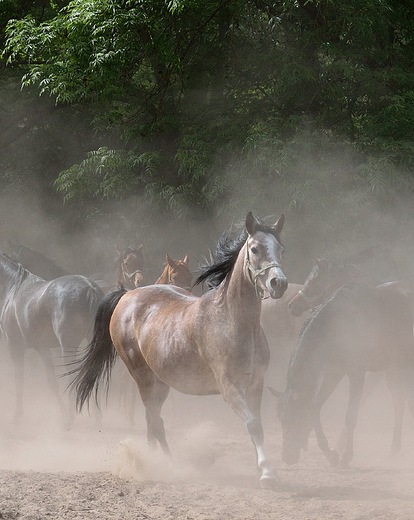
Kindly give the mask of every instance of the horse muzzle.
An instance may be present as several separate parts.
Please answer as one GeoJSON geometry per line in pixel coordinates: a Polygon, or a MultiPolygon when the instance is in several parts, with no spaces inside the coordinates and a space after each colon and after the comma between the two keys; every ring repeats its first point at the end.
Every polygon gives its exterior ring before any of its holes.
{"type": "Polygon", "coordinates": [[[287,289],[288,285],[288,280],[284,277],[277,276],[272,278],[268,281],[267,288],[269,294],[272,299],[278,299],[282,297],[287,289]]]}

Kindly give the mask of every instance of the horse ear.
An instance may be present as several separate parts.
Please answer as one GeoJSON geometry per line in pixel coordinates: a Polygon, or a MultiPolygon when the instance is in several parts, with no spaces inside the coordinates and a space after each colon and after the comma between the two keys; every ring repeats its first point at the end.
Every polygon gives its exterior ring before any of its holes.
{"type": "Polygon", "coordinates": [[[283,228],[285,220],[285,216],[286,215],[282,214],[277,221],[272,227],[276,236],[279,236],[283,228]]]}
{"type": "Polygon", "coordinates": [[[273,395],[277,398],[279,398],[282,394],[282,392],[276,390],[271,387],[267,386],[269,387],[267,387],[272,394],[273,395]]]}
{"type": "Polygon", "coordinates": [[[245,224],[246,231],[247,231],[249,235],[253,235],[255,233],[256,229],[256,221],[252,213],[253,212],[249,212],[246,217],[245,224]]]}
{"type": "Polygon", "coordinates": [[[319,259],[315,259],[315,262],[317,266],[321,269],[326,270],[329,266],[329,261],[325,259],[321,258],[317,258],[319,259]]]}
{"type": "Polygon", "coordinates": [[[188,254],[186,254],[183,260],[183,263],[187,265],[188,265],[189,259],[189,258],[188,254]]]}
{"type": "Polygon", "coordinates": [[[176,267],[176,262],[172,259],[170,257],[167,253],[166,256],[166,260],[168,265],[173,269],[176,267]]]}

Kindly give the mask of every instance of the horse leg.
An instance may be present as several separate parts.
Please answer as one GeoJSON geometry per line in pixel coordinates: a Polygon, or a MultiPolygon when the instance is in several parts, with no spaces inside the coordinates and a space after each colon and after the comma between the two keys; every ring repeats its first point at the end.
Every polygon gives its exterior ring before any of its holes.
{"type": "Polygon", "coordinates": [[[40,356],[45,368],[46,372],[47,380],[49,387],[54,395],[56,399],[62,416],[65,422],[66,427],[68,424],[68,411],[66,405],[65,405],[61,395],[57,378],[55,373],[55,369],[53,361],[52,354],[49,348],[40,348],[36,349],[40,356]]]}
{"type": "Polygon", "coordinates": [[[350,375],[350,396],[345,418],[346,434],[346,440],[345,449],[339,465],[342,468],[347,468],[353,457],[353,444],[354,432],[357,421],[359,407],[364,385],[365,376],[365,372],[350,375]]]}
{"type": "Polygon", "coordinates": [[[396,455],[401,449],[402,427],[404,411],[405,411],[405,402],[406,394],[401,375],[401,371],[397,370],[388,370],[385,374],[387,385],[392,397],[394,412],[394,427],[391,448],[391,454],[396,455]]]}
{"type": "Polygon", "coordinates": [[[17,346],[10,345],[10,353],[14,368],[15,386],[15,410],[13,422],[17,425],[20,421],[23,415],[23,395],[24,373],[24,360],[25,350],[17,346]]]}
{"type": "Polygon", "coordinates": [[[334,369],[325,372],[317,397],[316,410],[314,421],[314,428],[319,448],[321,449],[331,466],[336,467],[339,462],[339,456],[337,450],[329,448],[328,441],[322,427],[320,415],[322,406],[331,395],[339,383],[343,379],[344,374],[334,369]]]}
{"type": "Polygon", "coordinates": [[[138,387],[142,401],[144,405],[147,425],[147,437],[149,446],[156,447],[156,441],[158,441],[164,453],[171,456],[171,452],[166,439],[164,424],[161,414],[162,406],[168,395],[170,388],[158,378],[146,364],[138,369],[133,369],[132,374],[135,381],[138,387]]]}
{"type": "Polygon", "coordinates": [[[244,393],[241,387],[228,383],[221,385],[221,393],[224,399],[244,422],[250,435],[256,451],[256,457],[257,463],[260,473],[260,486],[263,488],[273,488],[276,479],[271,467],[270,462],[264,450],[264,435],[260,411],[263,388],[263,377],[256,384],[250,384],[244,393]]]}
{"type": "MultiPolygon", "coordinates": [[[[369,372],[365,378],[365,382],[363,392],[361,399],[360,406],[362,406],[367,400],[370,395],[379,384],[383,378],[383,372],[369,372]]],[[[337,443],[337,447],[340,449],[345,449],[346,439],[346,429],[345,425],[344,425],[337,443]]]]}

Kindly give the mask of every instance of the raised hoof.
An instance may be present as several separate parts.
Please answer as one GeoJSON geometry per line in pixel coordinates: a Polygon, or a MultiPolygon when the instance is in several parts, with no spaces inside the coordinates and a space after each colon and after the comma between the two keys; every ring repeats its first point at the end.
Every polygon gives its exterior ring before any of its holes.
{"type": "Polygon", "coordinates": [[[338,467],[339,463],[339,455],[337,451],[333,449],[332,448],[326,456],[328,461],[332,467],[338,467]]]}

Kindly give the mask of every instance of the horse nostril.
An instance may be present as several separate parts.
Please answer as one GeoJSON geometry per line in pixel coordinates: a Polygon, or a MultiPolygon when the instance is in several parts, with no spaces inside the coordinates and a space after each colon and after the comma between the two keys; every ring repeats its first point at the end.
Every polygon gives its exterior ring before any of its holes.
{"type": "Polygon", "coordinates": [[[279,286],[279,280],[276,278],[272,278],[270,281],[270,285],[272,288],[273,289],[277,289],[279,286]]]}
{"type": "Polygon", "coordinates": [[[270,285],[272,288],[273,289],[282,289],[286,290],[288,283],[286,279],[285,278],[281,278],[275,277],[270,280],[270,285]]]}

